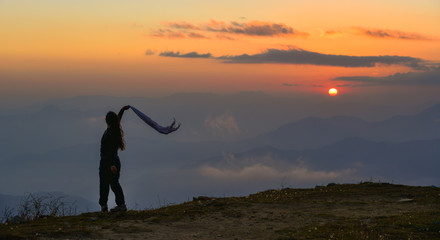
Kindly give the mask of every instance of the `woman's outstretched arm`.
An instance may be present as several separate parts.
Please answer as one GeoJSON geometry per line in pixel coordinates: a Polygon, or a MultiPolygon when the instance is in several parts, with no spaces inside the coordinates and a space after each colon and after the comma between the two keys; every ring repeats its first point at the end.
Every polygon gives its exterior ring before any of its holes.
{"type": "Polygon", "coordinates": [[[119,120],[121,120],[123,115],[124,111],[129,109],[130,107],[131,106],[127,105],[123,107],[122,107],[118,114],[119,120]]]}

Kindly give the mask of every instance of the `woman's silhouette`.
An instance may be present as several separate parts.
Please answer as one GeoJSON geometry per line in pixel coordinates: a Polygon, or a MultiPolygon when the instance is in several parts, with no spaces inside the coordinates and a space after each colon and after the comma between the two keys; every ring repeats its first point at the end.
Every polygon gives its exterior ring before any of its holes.
{"type": "Polygon", "coordinates": [[[131,107],[127,105],[122,108],[117,116],[113,111],[108,112],[105,119],[107,124],[107,128],[104,133],[101,140],[100,157],[101,157],[99,170],[100,184],[100,197],[99,202],[102,212],[107,212],[108,208],[107,204],[109,191],[110,186],[115,195],[115,199],[117,206],[110,211],[127,211],[123,191],[119,181],[121,166],[120,160],[118,154],[118,149],[125,150],[125,143],[123,138],[124,134],[120,122],[124,111],[131,107]]]}

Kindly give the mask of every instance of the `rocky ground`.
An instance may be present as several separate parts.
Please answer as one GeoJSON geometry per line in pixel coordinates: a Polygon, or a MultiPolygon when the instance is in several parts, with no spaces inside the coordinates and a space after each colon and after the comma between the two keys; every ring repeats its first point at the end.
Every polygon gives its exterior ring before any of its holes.
{"type": "Polygon", "coordinates": [[[311,189],[292,189],[270,190],[245,197],[221,198],[199,197],[190,202],[164,207],[159,209],[140,211],[130,211],[123,213],[88,213],[77,216],[63,217],[48,217],[24,223],[0,225],[0,239],[161,239],[279,239],[283,240],[292,239],[440,239],[440,188],[432,187],[414,187],[381,183],[363,183],[359,184],[331,184],[311,189]]]}

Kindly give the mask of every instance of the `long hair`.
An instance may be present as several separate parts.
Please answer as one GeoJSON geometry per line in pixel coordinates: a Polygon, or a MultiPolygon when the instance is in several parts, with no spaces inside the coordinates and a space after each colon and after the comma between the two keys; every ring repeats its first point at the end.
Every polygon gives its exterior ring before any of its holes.
{"type": "Polygon", "coordinates": [[[123,136],[124,138],[124,133],[121,126],[119,117],[118,116],[115,112],[111,111],[110,110],[107,114],[105,119],[110,128],[115,131],[118,142],[118,148],[122,150],[125,150],[125,142],[123,136]]]}

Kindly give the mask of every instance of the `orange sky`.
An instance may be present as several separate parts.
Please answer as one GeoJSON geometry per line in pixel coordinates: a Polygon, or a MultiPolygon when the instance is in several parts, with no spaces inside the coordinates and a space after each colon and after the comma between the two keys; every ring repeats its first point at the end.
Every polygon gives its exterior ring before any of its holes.
{"type": "MultiPolygon", "coordinates": [[[[408,1],[245,1],[163,1],[70,1],[40,0],[24,1],[2,0],[0,4],[0,68],[1,94],[11,96],[25,95],[66,96],[102,94],[127,96],[132,95],[158,95],[179,92],[217,92],[262,91],[275,93],[316,92],[326,92],[330,86],[348,84],[343,81],[331,81],[335,78],[345,76],[387,76],[398,73],[431,71],[437,67],[440,60],[440,2],[436,0],[408,1]],[[324,55],[353,57],[378,56],[390,55],[423,60],[424,69],[417,69],[401,63],[366,67],[331,66],[316,64],[296,64],[275,62],[254,64],[244,63],[227,63],[217,57],[260,54],[268,49],[286,51],[293,49],[302,49],[309,52],[324,55]],[[210,54],[211,58],[164,57],[159,55],[164,52],[210,54]]],[[[347,87],[345,91],[361,91],[347,87]]]]}

